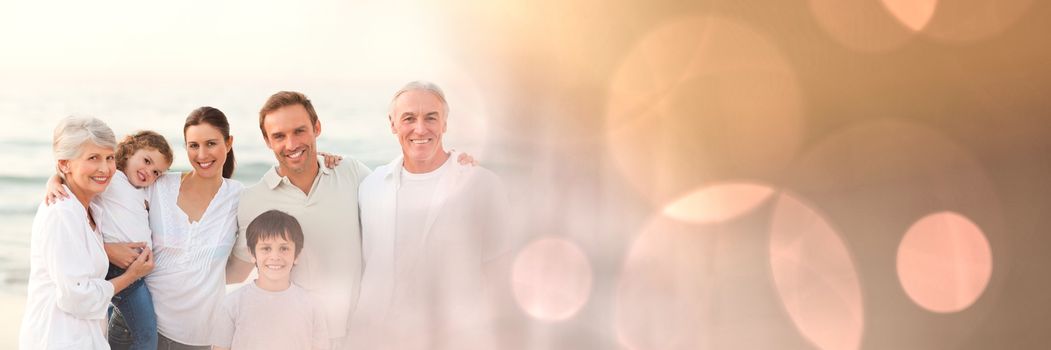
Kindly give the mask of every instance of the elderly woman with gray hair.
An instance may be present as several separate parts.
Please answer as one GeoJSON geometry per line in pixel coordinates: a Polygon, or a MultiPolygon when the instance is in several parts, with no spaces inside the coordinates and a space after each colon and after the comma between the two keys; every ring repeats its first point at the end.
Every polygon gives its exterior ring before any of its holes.
{"type": "Polygon", "coordinates": [[[105,190],[116,170],[114,156],[116,141],[113,131],[103,122],[95,118],[67,117],[60,121],[54,132],[53,148],[57,169],[65,184],[67,193],[72,193],[76,200],[61,201],[50,206],[43,203],[39,206],[32,227],[30,265],[27,305],[21,326],[19,349],[109,349],[103,332],[107,308],[113,295],[150,272],[154,265],[151,252],[147,250],[121,275],[110,280],[105,279],[109,265],[96,219],[103,217],[98,206],[92,204],[92,199],[105,190]]]}

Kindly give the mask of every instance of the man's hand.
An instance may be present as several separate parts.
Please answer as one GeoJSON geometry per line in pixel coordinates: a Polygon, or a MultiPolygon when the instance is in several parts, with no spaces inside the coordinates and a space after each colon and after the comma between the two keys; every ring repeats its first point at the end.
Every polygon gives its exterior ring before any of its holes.
{"type": "Polygon", "coordinates": [[[340,164],[343,157],[339,155],[330,154],[326,152],[320,152],[319,150],[318,154],[324,157],[325,163],[325,168],[333,169],[340,164]]]}
{"type": "Polygon", "coordinates": [[[458,158],[458,162],[462,165],[466,165],[477,166],[478,162],[470,155],[466,153],[461,153],[458,158]]]}

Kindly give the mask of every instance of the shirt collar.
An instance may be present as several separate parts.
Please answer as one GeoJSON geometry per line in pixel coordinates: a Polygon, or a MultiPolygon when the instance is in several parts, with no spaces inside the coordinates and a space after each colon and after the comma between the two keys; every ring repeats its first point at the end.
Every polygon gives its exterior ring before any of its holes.
{"type": "MultiPolygon", "coordinates": [[[[387,165],[388,169],[388,172],[384,178],[384,179],[389,181],[393,180],[395,183],[400,184],[401,180],[403,165],[403,159],[404,155],[400,155],[397,157],[387,165]]],[[[458,152],[454,149],[449,149],[450,157],[449,161],[453,161],[459,166],[458,159],[461,152],[458,152]]]]}
{"type": "Polygon", "coordinates": [[[399,155],[387,165],[388,172],[384,178],[389,181],[393,181],[397,184],[400,184],[401,180],[401,172],[403,164],[403,155],[399,155]]]}
{"type": "Polygon", "coordinates": [[[278,174],[277,170],[278,166],[275,165],[266,172],[263,177],[263,181],[267,186],[270,190],[274,190],[281,183],[284,178],[278,174]]]}
{"type": "MultiPolygon", "coordinates": [[[[287,177],[279,175],[277,170],[280,165],[275,165],[268,170],[263,176],[263,181],[271,191],[277,188],[282,182],[287,180],[287,177]]],[[[323,158],[319,158],[319,172],[318,176],[325,175],[330,175],[335,171],[324,166],[323,158]]]]}

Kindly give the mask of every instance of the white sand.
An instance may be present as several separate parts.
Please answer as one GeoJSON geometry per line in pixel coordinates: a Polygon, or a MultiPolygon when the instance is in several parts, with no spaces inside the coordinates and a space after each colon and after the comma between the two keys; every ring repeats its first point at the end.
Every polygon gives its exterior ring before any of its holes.
{"type": "Polygon", "coordinates": [[[0,315],[0,349],[16,349],[18,346],[18,334],[25,307],[26,297],[24,293],[18,294],[14,294],[14,292],[0,292],[0,310],[4,310],[0,315]]]}

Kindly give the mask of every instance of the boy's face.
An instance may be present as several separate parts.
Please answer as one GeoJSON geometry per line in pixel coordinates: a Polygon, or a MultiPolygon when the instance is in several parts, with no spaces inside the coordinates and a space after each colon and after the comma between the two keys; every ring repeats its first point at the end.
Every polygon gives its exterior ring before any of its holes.
{"type": "Polygon", "coordinates": [[[296,260],[295,253],[296,248],[295,243],[280,236],[275,236],[261,239],[256,242],[254,261],[260,277],[275,281],[287,281],[290,276],[290,272],[296,260]]]}
{"type": "Polygon", "coordinates": [[[159,176],[167,171],[171,165],[159,151],[151,148],[142,148],[133,153],[126,162],[124,172],[133,186],[137,188],[141,188],[146,187],[154,183],[159,176]]]}

